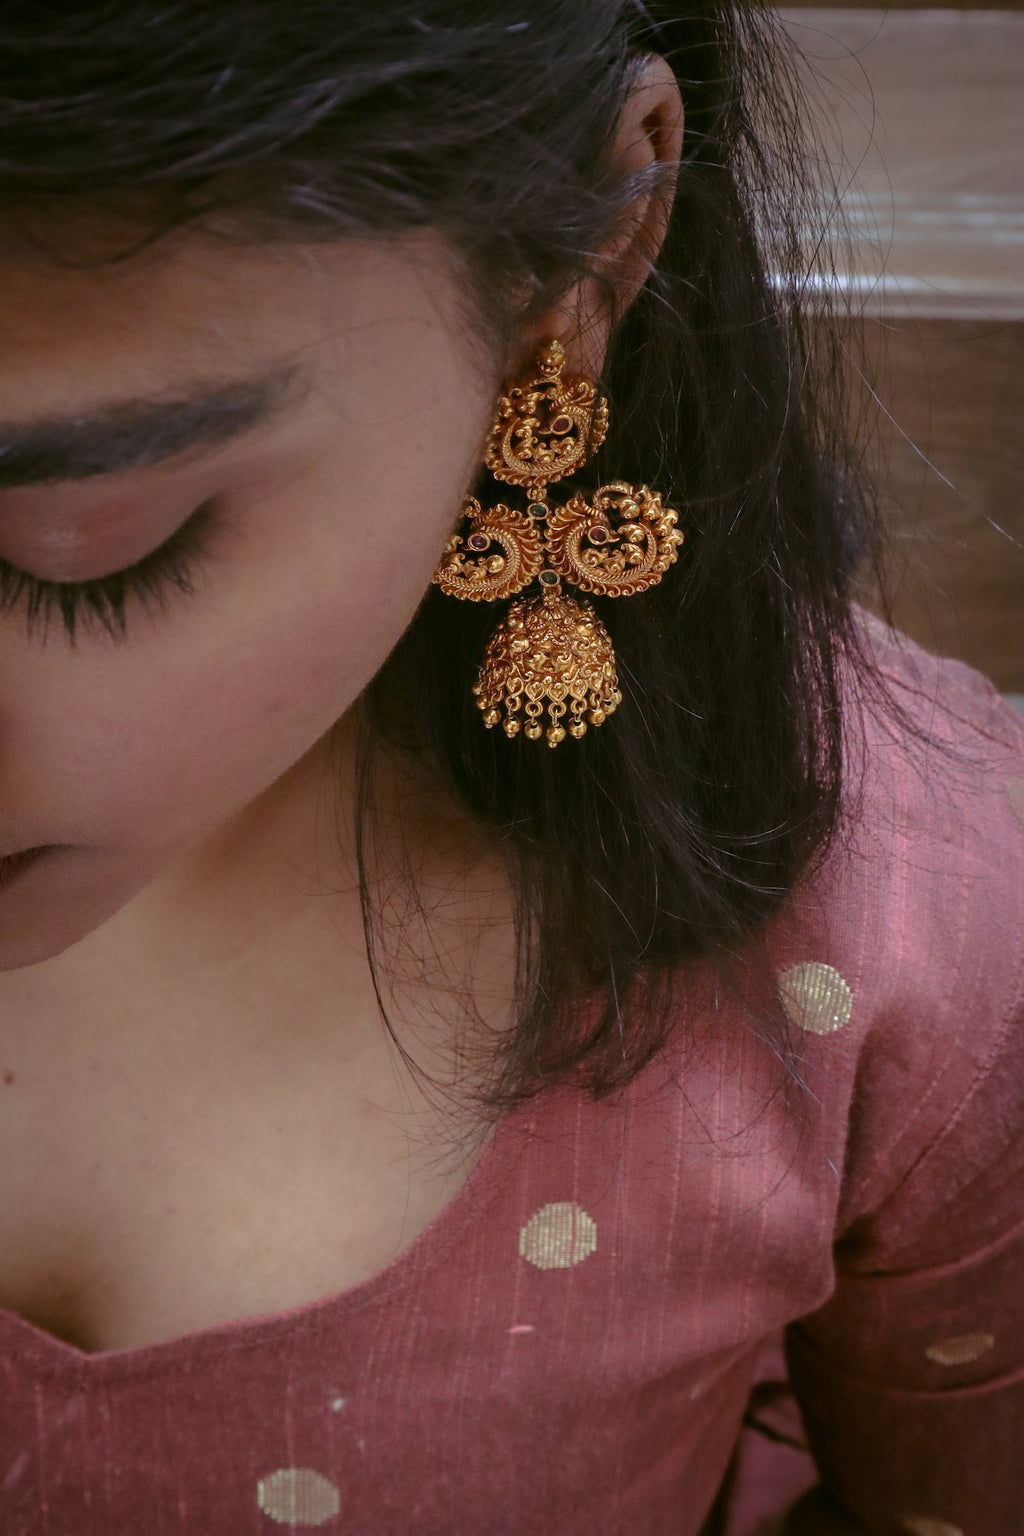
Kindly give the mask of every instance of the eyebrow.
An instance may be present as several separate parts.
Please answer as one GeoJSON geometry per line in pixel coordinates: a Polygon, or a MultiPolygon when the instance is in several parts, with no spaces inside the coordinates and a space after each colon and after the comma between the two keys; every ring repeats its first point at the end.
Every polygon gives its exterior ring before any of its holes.
{"type": "Polygon", "coordinates": [[[260,378],[225,384],[197,384],[176,398],[159,400],[138,398],[107,403],[88,413],[51,417],[24,424],[0,423],[0,490],[79,480],[155,466],[193,451],[210,451],[273,419],[294,396],[298,368],[280,368],[260,378]]]}

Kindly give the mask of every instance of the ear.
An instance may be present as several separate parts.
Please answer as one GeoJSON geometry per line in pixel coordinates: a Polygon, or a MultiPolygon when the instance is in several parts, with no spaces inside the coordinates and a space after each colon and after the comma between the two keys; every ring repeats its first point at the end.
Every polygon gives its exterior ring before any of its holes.
{"type": "Polygon", "coordinates": [[[637,198],[621,215],[617,229],[599,252],[593,266],[596,276],[586,276],[533,325],[529,337],[524,339],[527,365],[542,342],[556,336],[565,348],[569,370],[595,377],[602,369],[611,328],[636,297],[651,271],[666,236],[673,203],[683,140],[684,109],[676,77],[665,59],[651,54],[640,61],[619,120],[612,151],[613,161],[623,178],[653,167],[663,167],[663,175],[651,190],[637,198]]]}

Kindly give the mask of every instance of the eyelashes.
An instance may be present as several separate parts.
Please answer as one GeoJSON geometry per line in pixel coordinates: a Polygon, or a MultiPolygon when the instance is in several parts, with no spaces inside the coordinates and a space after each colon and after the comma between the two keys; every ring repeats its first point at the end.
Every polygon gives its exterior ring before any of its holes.
{"type": "Polygon", "coordinates": [[[73,645],[82,631],[98,627],[116,641],[126,640],[128,609],[134,601],[147,613],[166,608],[167,599],[175,594],[192,596],[194,571],[205,557],[207,537],[214,520],[214,501],[202,505],[160,546],[126,569],[81,582],[59,582],[34,577],[0,558],[0,615],[23,610],[30,638],[40,635],[45,642],[53,622],[58,621],[73,645]]]}

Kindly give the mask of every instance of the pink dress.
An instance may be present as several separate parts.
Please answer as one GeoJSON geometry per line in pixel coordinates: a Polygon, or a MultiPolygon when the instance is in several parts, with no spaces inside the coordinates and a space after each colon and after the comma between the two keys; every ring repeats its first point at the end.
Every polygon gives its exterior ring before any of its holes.
{"type": "Polygon", "coordinates": [[[781,1088],[785,1075],[756,1030],[761,949],[752,950],[748,991],[695,984],[696,1014],[626,1091],[597,1105],[569,1089],[550,1092],[501,1121],[467,1183],[427,1230],[386,1269],[358,1287],[282,1314],[238,1321],[159,1344],[87,1355],[10,1314],[0,1314],[0,1529],[4,1536],[248,1536],[316,1528],[343,1536],[767,1536],[800,1490],[822,1480],[873,1536],[1023,1536],[1024,1517],[1024,761],[1018,721],[975,673],[877,639],[899,703],[932,740],[867,717],[855,829],[789,900],[766,934],[766,954],[801,1049],[801,1116],[781,1088]]]}

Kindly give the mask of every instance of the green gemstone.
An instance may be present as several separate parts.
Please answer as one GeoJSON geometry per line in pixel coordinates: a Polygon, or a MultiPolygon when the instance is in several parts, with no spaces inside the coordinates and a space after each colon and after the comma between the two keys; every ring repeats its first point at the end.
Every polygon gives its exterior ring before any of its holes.
{"type": "Polygon", "coordinates": [[[542,503],[536,502],[529,505],[528,509],[529,513],[535,517],[543,517],[547,515],[548,509],[546,505],[542,503]]]}

